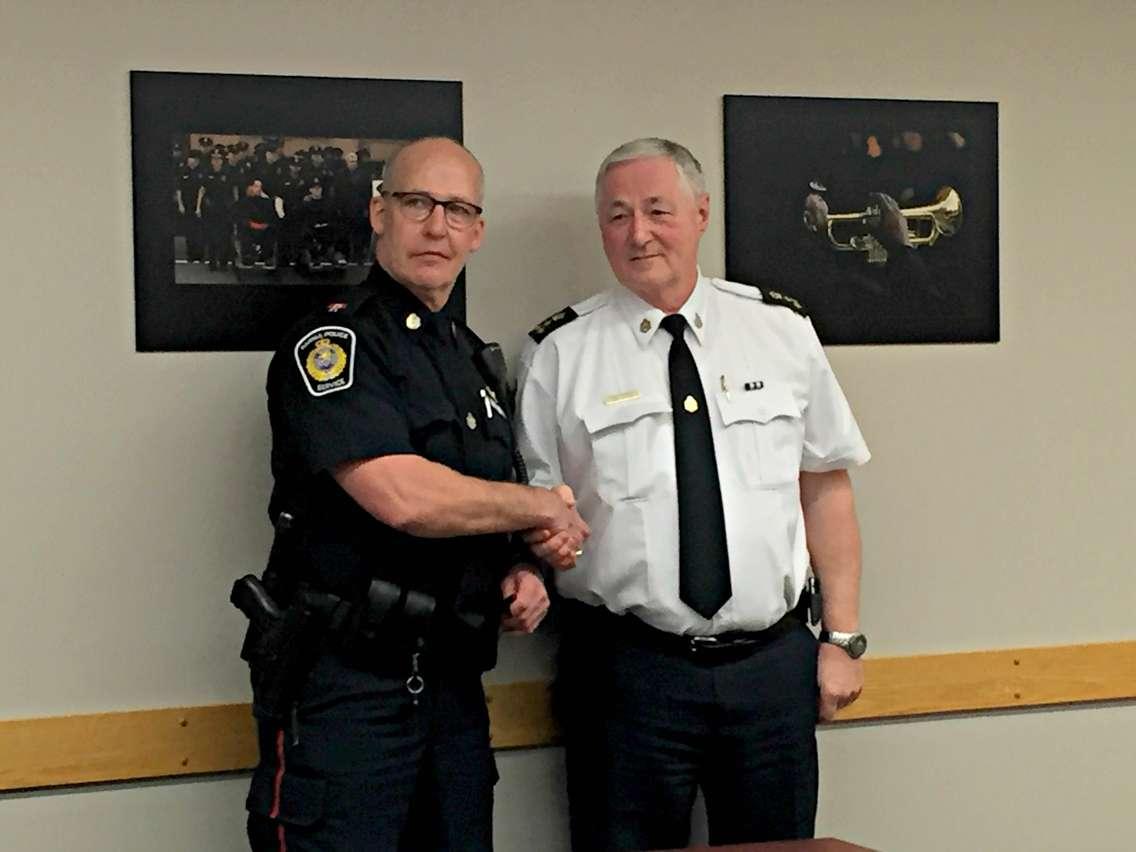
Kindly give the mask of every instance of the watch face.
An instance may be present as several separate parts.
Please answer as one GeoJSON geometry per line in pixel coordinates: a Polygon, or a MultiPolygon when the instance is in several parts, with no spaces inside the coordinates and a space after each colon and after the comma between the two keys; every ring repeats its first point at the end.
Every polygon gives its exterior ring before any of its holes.
{"type": "Polygon", "coordinates": [[[866,638],[863,634],[857,633],[851,636],[848,641],[847,646],[848,653],[853,659],[857,659],[864,654],[867,648],[867,642],[866,638]]]}

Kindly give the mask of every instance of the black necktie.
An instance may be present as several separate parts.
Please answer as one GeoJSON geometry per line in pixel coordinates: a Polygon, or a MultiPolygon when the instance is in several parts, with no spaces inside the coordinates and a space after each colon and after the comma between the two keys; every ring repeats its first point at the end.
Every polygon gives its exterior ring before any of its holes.
{"type": "Polygon", "coordinates": [[[711,618],[732,595],[724,517],[712,434],[707,405],[693,356],[684,339],[685,319],[680,313],[663,317],[661,325],[673,338],[669,353],[669,377],[673,411],[679,517],[680,599],[705,618],[711,618]]]}

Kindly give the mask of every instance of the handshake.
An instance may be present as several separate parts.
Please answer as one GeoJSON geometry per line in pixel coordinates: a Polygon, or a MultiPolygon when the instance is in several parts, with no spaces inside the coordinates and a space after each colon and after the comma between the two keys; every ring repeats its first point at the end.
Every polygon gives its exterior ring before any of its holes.
{"type": "Polygon", "coordinates": [[[547,522],[544,526],[532,528],[522,534],[534,555],[558,570],[566,570],[575,566],[577,558],[583,554],[583,542],[590,534],[590,529],[576,509],[575,497],[570,487],[564,484],[546,490],[551,499],[547,500],[547,522]]]}

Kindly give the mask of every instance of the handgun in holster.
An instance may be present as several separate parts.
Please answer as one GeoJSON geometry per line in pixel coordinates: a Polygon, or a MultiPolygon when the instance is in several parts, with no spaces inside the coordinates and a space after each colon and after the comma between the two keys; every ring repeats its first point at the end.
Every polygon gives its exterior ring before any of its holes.
{"type": "Polygon", "coordinates": [[[250,666],[254,697],[254,715],[260,718],[283,719],[298,698],[303,683],[320,652],[329,623],[338,610],[338,599],[310,591],[301,584],[300,558],[297,523],[289,511],[280,511],[275,520],[275,537],[262,580],[251,574],[242,577],[233,584],[229,599],[250,621],[241,650],[241,656],[250,666]]]}
{"type": "Polygon", "coordinates": [[[229,600],[250,619],[240,656],[250,665],[254,696],[254,714],[259,718],[283,720],[298,700],[304,683],[318,657],[332,643],[346,651],[354,645],[374,641],[382,630],[426,635],[435,607],[433,597],[377,579],[371,581],[363,600],[350,601],[331,593],[316,591],[302,581],[301,548],[295,519],[289,512],[281,512],[276,519],[276,533],[263,581],[250,573],[234,582],[229,600]]]}
{"type": "Polygon", "coordinates": [[[256,576],[249,574],[235,581],[230,597],[231,602],[251,620],[240,655],[251,667],[254,696],[254,714],[260,718],[283,719],[298,700],[304,681],[321,653],[332,643],[341,650],[349,651],[388,636],[426,636],[436,607],[432,596],[377,579],[371,580],[365,600],[352,603],[334,594],[315,591],[301,583],[290,605],[282,608],[256,576]]]}
{"type": "Polygon", "coordinates": [[[249,618],[250,622],[241,651],[241,657],[250,665],[254,697],[254,714],[259,718],[283,719],[299,696],[302,686],[324,645],[324,640],[342,601],[334,596],[313,592],[301,586],[288,606],[280,607],[258,578],[250,573],[233,583],[230,601],[249,618]]]}

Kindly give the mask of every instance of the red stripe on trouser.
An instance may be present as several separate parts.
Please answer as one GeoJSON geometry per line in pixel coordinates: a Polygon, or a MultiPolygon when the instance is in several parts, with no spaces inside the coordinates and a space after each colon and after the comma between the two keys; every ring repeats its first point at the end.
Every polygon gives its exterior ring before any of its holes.
{"type": "MultiPolygon", "coordinates": [[[[285,768],[284,738],[285,733],[282,727],[277,733],[276,742],[276,753],[278,764],[275,772],[273,801],[269,817],[275,820],[278,816],[281,804],[281,791],[285,768]]],[[[277,827],[277,833],[279,844],[279,852],[286,852],[286,842],[284,826],[281,822],[277,827]]]]}

